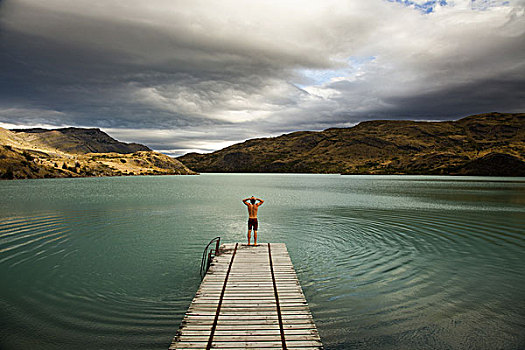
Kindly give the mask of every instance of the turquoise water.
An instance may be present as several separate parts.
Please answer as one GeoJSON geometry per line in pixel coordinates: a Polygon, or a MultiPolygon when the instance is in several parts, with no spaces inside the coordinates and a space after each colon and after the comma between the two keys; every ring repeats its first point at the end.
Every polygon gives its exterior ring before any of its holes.
{"type": "Polygon", "coordinates": [[[247,214],[241,199],[253,194],[266,200],[260,211],[259,241],[286,243],[326,349],[524,349],[525,343],[525,179],[456,177],[219,174],[207,174],[199,176],[176,176],[0,181],[0,349],[167,349],[200,282],[199,269],[202,250],[209,240],[217,235],[227,242],[244,241],[247,214]]]}

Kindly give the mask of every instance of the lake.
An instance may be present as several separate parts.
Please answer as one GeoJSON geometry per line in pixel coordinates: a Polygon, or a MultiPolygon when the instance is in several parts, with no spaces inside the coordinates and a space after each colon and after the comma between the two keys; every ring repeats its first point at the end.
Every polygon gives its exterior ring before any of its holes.
{"type": "Polygon", "coordinates": [[[213,237],[220,236],[223,242],[245,241],[247,214],[241,199],[254,195],[266,201],[259,211],[259,241],[286,243],[326,349],[525,349],[525,178],[440,177],[436,176],[358,176],[267,174],[205,174],[198,176],[167,176],[0,181],[0,349],[167,349],[200,282],[199,271],[202,250],[213,237]]]}

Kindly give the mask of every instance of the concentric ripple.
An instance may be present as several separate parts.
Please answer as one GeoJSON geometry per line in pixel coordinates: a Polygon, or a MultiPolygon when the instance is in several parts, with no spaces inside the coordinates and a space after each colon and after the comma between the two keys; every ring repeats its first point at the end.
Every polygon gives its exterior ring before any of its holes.
{"type": "Polygon", "coordinates": [[[0,203],[0,349],[36,348],[41,349],[167,349],[200,282],[198,271],[203,247],[213,237],[220,236],[227,241],[243,241],[246,235],[245,208],[239,200],[253,194],[266,200],[260,211],[259,242],[286,242],[326,349],[522,349],[525,343],[525,264],[525,179],[498,179],[437,177],[273,175],[241,174],[230,175],[207,174],[197,177],[141,177],[0,182],[0,196],[9,200],[0,203]]]}
{"type": "Polygon", "coordinates": [[[524,257],[525,237],[523,230],[525,217],[510,216],[515,220],[504,220],[498,215],[480,215],[474,212],[458,212],[438,210],[398,211],[363,209],[333,208],[328,213],[324,210],[312,217],[302,231],[306,242],[298,242],[300,250],[294,261],[300,260],[300,277],[307,280],[304,286],[314,314],[321,322],[321,335],[333,343],[333,348],[471,348],[502,348],[517,349],[525,339],[516,326],[524,327],[525,302],[522,297],[524,269],[521,262],[524,257]],[[466,345],[460,345],[480,323],[492,341],[471,338],[466,345]],[[431,343],[420,342],[423,336],[432,339],[431,343]],[[341,338],[343,329],[353,336],[341,338]]]}
{"type": "Polygon", "coordinates": [[[69,230],[67,226],[65,226],[61,217],[48,215],[50,216],[46,216],[19,218],[8,218],[2,221],[0,225],[0,264],[4,263],[10,260],[13,265],[32,259],[37,260],[42,257],[54,254],[59,253],[62,245],[67,242],[69,230]]]}

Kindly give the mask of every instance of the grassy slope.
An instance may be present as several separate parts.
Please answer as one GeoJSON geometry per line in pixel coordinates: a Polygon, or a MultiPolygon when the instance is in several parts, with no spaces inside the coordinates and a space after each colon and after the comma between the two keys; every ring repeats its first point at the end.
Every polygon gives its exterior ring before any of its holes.
{"type": "Polygon", "coordinates": [[[157,152],[149,151],[136,151],[132,153],[118,153],[114,152],[102,153],[81,153],[81,149],[85,150],[96,149],[120,149],[126,151],[137,149],[148,149],[144,146],[132,144],[131,148],[113,139],[95,140],[91,145],[87,136],[81,139],[69,137],[57,131],[51,131],[43,133],[32,133],[14,132],[0,128],[0,179],[44,178],[49,177],[117,176],[122,175],[196,174],[177,160],[157,152]],[[65,149],[74,151],[68,153],[65,149]]]}
{"type": "Polygon", "coordinates": [[[120,153],[131,153],[139,151],[152,151],[147,146],[134,143],[124,143],[114,139],[99,129],[93,129],[75,128],[71,127],[52,130],[42,129],[38,128],[34,129],[21,129],[12,131],[18,138],[28,142],[34,147],[44,148],[58,151],[58,150],[72,154],[101,153],[109,153],[113,152],[120,153]]]}
{"type": "MultiPolygon", "coordinates": [[[[296,172],[319,173],[381,174],[477,174],[484,175],[490,167],[490,160],[497,159],[498,167],[509,162],[513,165],[509,172],[500,175],[525,175],[524,171],[520,164],[525,160],[525,114],[506,114],[492,113],[464,118],[453,122],[375,121],[364,122],[352,128],[336,128],[318,132],[297,132],[273,138],[252,139],[209,154],[192,153],[177,158],[191,168],[203,172],[296,172]],[[488,157],[477,166],[476,160],[481,160],[488,157]]],[[[497,175],[497,171],[488,171],[497,175]]]]}

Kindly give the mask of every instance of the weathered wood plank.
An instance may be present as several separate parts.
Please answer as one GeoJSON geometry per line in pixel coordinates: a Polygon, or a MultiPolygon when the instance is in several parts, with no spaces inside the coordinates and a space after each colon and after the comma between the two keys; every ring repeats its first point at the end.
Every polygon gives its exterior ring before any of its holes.
{"type": "MultiPolygon", "coordinates": [[[[277,341],[281,341],[281,336],[279,332],[275,334],[249,334],[241,335],[237,334],[231,335],[224,335],[214,334],[214,341],[219,342],[258,342],[277,341]]],[[[183,335],[179,338],[179,342],[200,342],[207,341],[209,337],[207,333],[206,335],[183,335]]],[[[291,341],[309,341],[313,340],[311,334],[306,334],[296,335],[288,334],[286,340],[291,341]]]]}
{"type": "MultiPolygon", "coordinates": [[[[282,348],[281,342],[271,341],[264,342],[260,341],[258,342],[254,341],[254,342],[241,341],[235,342],[236,341],[228,342],[215,342],[215,340],[212,344],[213,349],[219,348],[238,349],[254,349],[277,348],[282,348]]],[[[322,345],[321,341],[312,340],[308,341],[306,340],[292,341],[287,342],[287,348],[300,347],[312,347],[319,349],[322,345]]],[[[207,342],[198,342],[179,342],[171,346],[169,349],[205,349],[207,342]]]]}
{"type": "Polygon", "coordinates": [[[285,245],[277,244],[253,246],[238,245],[233,256],[235,244],[222,245],[221,249],[224,253],[215,257],[192,302],[169,349],[207,349],[208,344],[213,349],[282,349],[285,344],[287,349],[322,349],[322,345],[307,303],[296,275],[285,245]]]}
{"type": "MultiPolygon", "coordinates": [[[[228,329],[216,330],[215,333],[216,336],[244,335],[280,335],[280,332],[278,328],[273,329],[240,329],[234,330],[228,329]]],[[[288,329],[283,332],[288,335],[308,335],[317,336],[317,334],[314,330],[310,329],[288,329]]],[[[209,336],[209,329],[185,329],[181,331],[181,335],[205,335],[209,336]]]]}
{"type": "MultiPolygon", "coordinates": [[[[242,324],[218,325],[217,324],[216,331],[225,330],[233,331],[240,330],[276,330],[280,332],[279,325],[275,323],[261,324],[244,324],[240,323],[242,324]]],[[[307,323],[299,324],[294,323],[290,324],[283,324],[283,331],[285,332],[288,330],[315,330],[315,325],[312,323],[307,323]]],[[[182,332],[186,330],[206,330],[209,332],[211,329],[211,324],[193,323],[190,324],[185,324],[185,327],[181,328],[178,332],[182,332]]]]}

